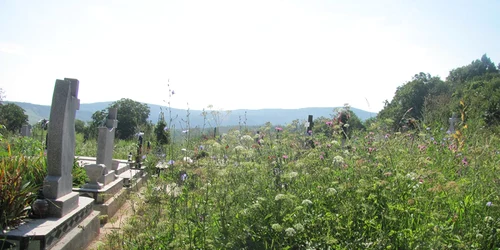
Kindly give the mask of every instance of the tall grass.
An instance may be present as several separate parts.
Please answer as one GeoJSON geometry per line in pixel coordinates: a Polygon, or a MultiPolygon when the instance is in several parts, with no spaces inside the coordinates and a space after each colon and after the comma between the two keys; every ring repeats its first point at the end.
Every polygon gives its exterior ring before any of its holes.
{"type": "Polygon", "coordinates": [[[402,249],[488,249],[499,247],[497,229],[500,225],[498,185],[500,180],[496,174],[500,161],[498,137],[485,131],[460,129],[461,137],[446,134],[439,127],[398,133],[383,132],[378,128],[352,137],[343,148],[340,142],[341,138],[313,137],[314,148],[309,147],[306,141],[310,139],[288,127],[278,131],[269,126],[261,130],[265,134],[262,143],[248,142],[244,134],[234,131],[224,135],[220,141],[192,139],[193,148],[203,145],[203,149],[210,156],[199,159],[193,165],[176,163],[171,170],[150,182],[143,196],[144,202],[121,232],[109,237],[104,248],[109,249],[121,248],[222,249],[377,249],[385,248],[402,249]],[[179,175],[185,171],[188,177],[185,181],[179,181],[179,175]]]}

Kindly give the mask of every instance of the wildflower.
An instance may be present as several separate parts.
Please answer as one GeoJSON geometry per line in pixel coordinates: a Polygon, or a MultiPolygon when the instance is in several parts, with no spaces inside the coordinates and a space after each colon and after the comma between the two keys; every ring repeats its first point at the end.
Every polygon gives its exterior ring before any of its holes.
{"type": "Polygon", "coordinates": [[[304,200],[303,200],[301,204],[304,205],[312,205],[313,204],[311,200],[306,199],[304,200]]]}
{"type": "Polygon", "coordinates": [[[326,125],[329,126],[330,126],[334,123],[331,121],[326,121],[326,125]]]}
{"type": "Polygon", "coordinates": [[[420,151],[424,151],[427,147],[426,145],[418,145],[418,147],[420,151]]]}
{"type": "Polygon", "coordinates": [[[183,131],[181,132],[185,134],[189,132],[189,130],[183,130],[183,131]]]}
{"type": "Polygon", "coordinates": [[[336,194],[337,192],[338,191],[334,188],[328,188],[327,191],[328,194],[336,194]]]}
{"type": "Polygon", "coordinates": [[[286,236],[290,237],[294,236],[296,232],[294,228],[288,228],[286,229],[285,230],[286,236]]]}
{"type": "Polygon", "coordinates": [[[169,160],[167,164],[170,165],[172,165],[176,162],[173,160],[169,160]]]}
{"type": "Polygon", "coordinates": [[[324,155],[322,154],[319,156],[320,160],[324,160],[324,155]]]}
{"type": "Polygon", "coordinates": [[[288,159],[288,155],[285,154],[281,157],[283,157],[283,159],[288,159]]]}
{"type": "Polygon", "coordinates": [[[310,137],[312,134],[312,130],[308,130],[310,131],[307,131],[307,133],[310,137]]]}
{"type": "Polygon", "coordinates": [[[342,125],[346,128],[348,128],[350,125],[346,123],[347,124],[342,125]]]}
{"type": "Polygon", "coordinates": [[[491,201],[487,202],[486,205],[487,207],[491,207],[493,205],[491,201]]]}
{"type": "Polygon", "coordinates": [[[148,156],[144,155],[142,157],[143,160],[147,158],[146,157],[148,156]]]}
{"type": "Polygon", "coordinates": [[[286,195],[284,194],[277,194],[275,197],[275,201],[278,201],[286,198],[286,195]]]}
{"type": "Polygon", "coordinates": [[[466,157],[465,156],[462,160],[462,164],[466,166],[468,166],[469,163],[468,162],[466,157]]]}
{"type": "Polygon", "coordinates": [[[245,150],[245,148],[243,146],[239,145],[235,147],[234,150],[236,152],[240,152],[245,150]]]}
{"type": "Polygon", "coordinates": [[[204,150],[204,146],[202,145],[200,145],[199,148],[199,150],[204,150]]]}
{"type": "Polygon", "coordinates": [[[275,127],[275,130],[278,131],[278,132],[284,130],[280,127],[275,127]]]}
{"type": "Polygon", "coordinates": [[[173,90],[171,92],[173,96],[175,93],[175,91],[173,90]]]}
{"type": "Polygon", "coordinates": [[[388,139],[390,136],[390,134],[387,134],[383,137],[386,139],[388,139]]]}
{"type": "Polygon", "coordinates": [[[331,148],[332,145],[329,143],[325,146],[328,148],[331,148]]]}
{"type": "Polygon", "coordinates": [[[344,163],[344,159],[340,156],[335,156],[333,159],[333,163],[336,164],[340,164],[344,163]]]}
{"type": "Polygon", "coordinates": [[[164,131],[168,131],[169,129],[166,125],[164,128],[164,131]]]}
{"type": "Polygon", "coordinates": [[[298,232],[299,230],[299,232],[304,230],[304,226],[300,223],[298,223],[294,225],[294,227],[298,232]]]}
{"type": "Polygon", "coordinates": [[[279,232],[282,231],[282,226],[280,224],[276,223],[271,225],[272,229],[279,232]]]}
{"type": "Polygon", "coordinates": [[[181,176],[181,180],[184,181],[187,179],[188,175],[185,173],[184,172],[181,176]]]}

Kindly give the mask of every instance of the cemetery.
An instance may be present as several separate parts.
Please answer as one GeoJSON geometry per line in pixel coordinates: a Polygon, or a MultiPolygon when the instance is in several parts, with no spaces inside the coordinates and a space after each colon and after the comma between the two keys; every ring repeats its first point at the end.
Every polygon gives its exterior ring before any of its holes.
{"type": "Polygon", "coordinates": [[[75,114],[80,105],[78,90],[86,86],[76,79],[66,78],[55,82],[50,115],[47,120],[37,125],[23,125],[16,135],[2,136],[0,180],[1,208],[0,249],[380,249],[384,248],[407,249],[492,249],[500,247],[498,232],[500,225],[500,197],[499,193],[500,139],[496,127],[490,127],[473,114],[471,104],[461,100],[432,123],[417,119],[413,107],[396,110],[391,106],[376,119],[361,122],[347,105],[332,112],[332,117],[300,117],[288,124],[264,124],[258,127],[236,126],[223,133],[216,127],[190,127],[189,112],[181,119],[161,115],[156,125],[149,127],[135,127],[126,139],[121,139],[120,121],[125,121],[131,113],[120,113],[120,105],[110,105],[86,131],[92,136],[85,138],[75,130],[75,114]],[[101,229],[108,223],[119,225],[102,235],[101,229]],[[126,208],[130,214],[121,218],[120,208],[126,208]],[[394,120],[388,115],[397,114],[394,120]]]}

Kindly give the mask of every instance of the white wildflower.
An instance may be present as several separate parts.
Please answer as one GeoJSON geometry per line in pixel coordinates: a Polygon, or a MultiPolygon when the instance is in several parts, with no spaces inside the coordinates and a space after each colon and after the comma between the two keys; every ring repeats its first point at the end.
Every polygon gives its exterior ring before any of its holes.
{"type": "Polygon", "coordinates": [[[304,205],[312,205],[313,204],[311,200],[307,199],[303,200],[301,204],[304,205]]]}
{"type": "Polygon", "coordinates": [[[343,164],[344,162],[344,161],[343,157],[339,156],[335,156],[333,159],[333,163],[336,164],[343,164]]]}
{"type": "Polygon", "coordinates": [[[276,223],[271,225],[272,229],[279,232],[282,231],[282,226],[280,224],[276,223]]]}
{"type": "Polygon", "coordinates": [[[275,196],[275,200],[278,201],[286,198],[286,195],[284,194],[278,194],[275,196]]]}
{"type": "Polygon", "coordinates": [[[298,223],[294,225],[294,228],[299,232],[300,232],[304,230],[304,226],[300,223],[298,223]]]}
{"type": "Polygon", "coordinates": [[[290,228],[285,229],[286,236],[290,237],[294,236],[296,232],[295,229],[290,227],[290,228]]]}

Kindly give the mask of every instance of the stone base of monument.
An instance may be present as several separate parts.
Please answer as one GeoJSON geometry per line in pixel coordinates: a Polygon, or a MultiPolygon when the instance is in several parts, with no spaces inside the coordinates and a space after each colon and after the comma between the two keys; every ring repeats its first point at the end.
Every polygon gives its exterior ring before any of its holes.
{"type": "Polygon", "coordinates": [[[113,162],[112,169],[116,172],[114,173],[118,176],[127,170],[130,169],[129,162],[125,160],[113,160],[112,164],[113,162]]]}
{"type": "Polygon", "coordinates": [[[89,197],[94,199],[94,210],[100,211],[101,215],[105,215],[109,218],[113,216],[124,203],[125,203],[127,194],[126,190],[123,187],[124,182],[122,178],[117,178],[117,179],[100,189],[84,188],[74,188],[72,191],[79,192],[81,196],[89,197]]]}
{"type": "Polygon", "coordinates": [[[118,175],[118,177],[123,179],[125,188],[126,187],[130,187],[133,183],[138,181],[143,175],[144,171],[144,169],[129,169],[118,175]]]}
{"type": "Polygon", "coordinates": [[[84,249],[98,235],[100,230],[99,219],[99,212],[93,210],[93,199],[85,197],[79,197],[78,207],[61,218],[28,219],[25,223],[14,229],[4,234],[0,235],[0,239],[4,239],[15,249],[84,249]]]}

